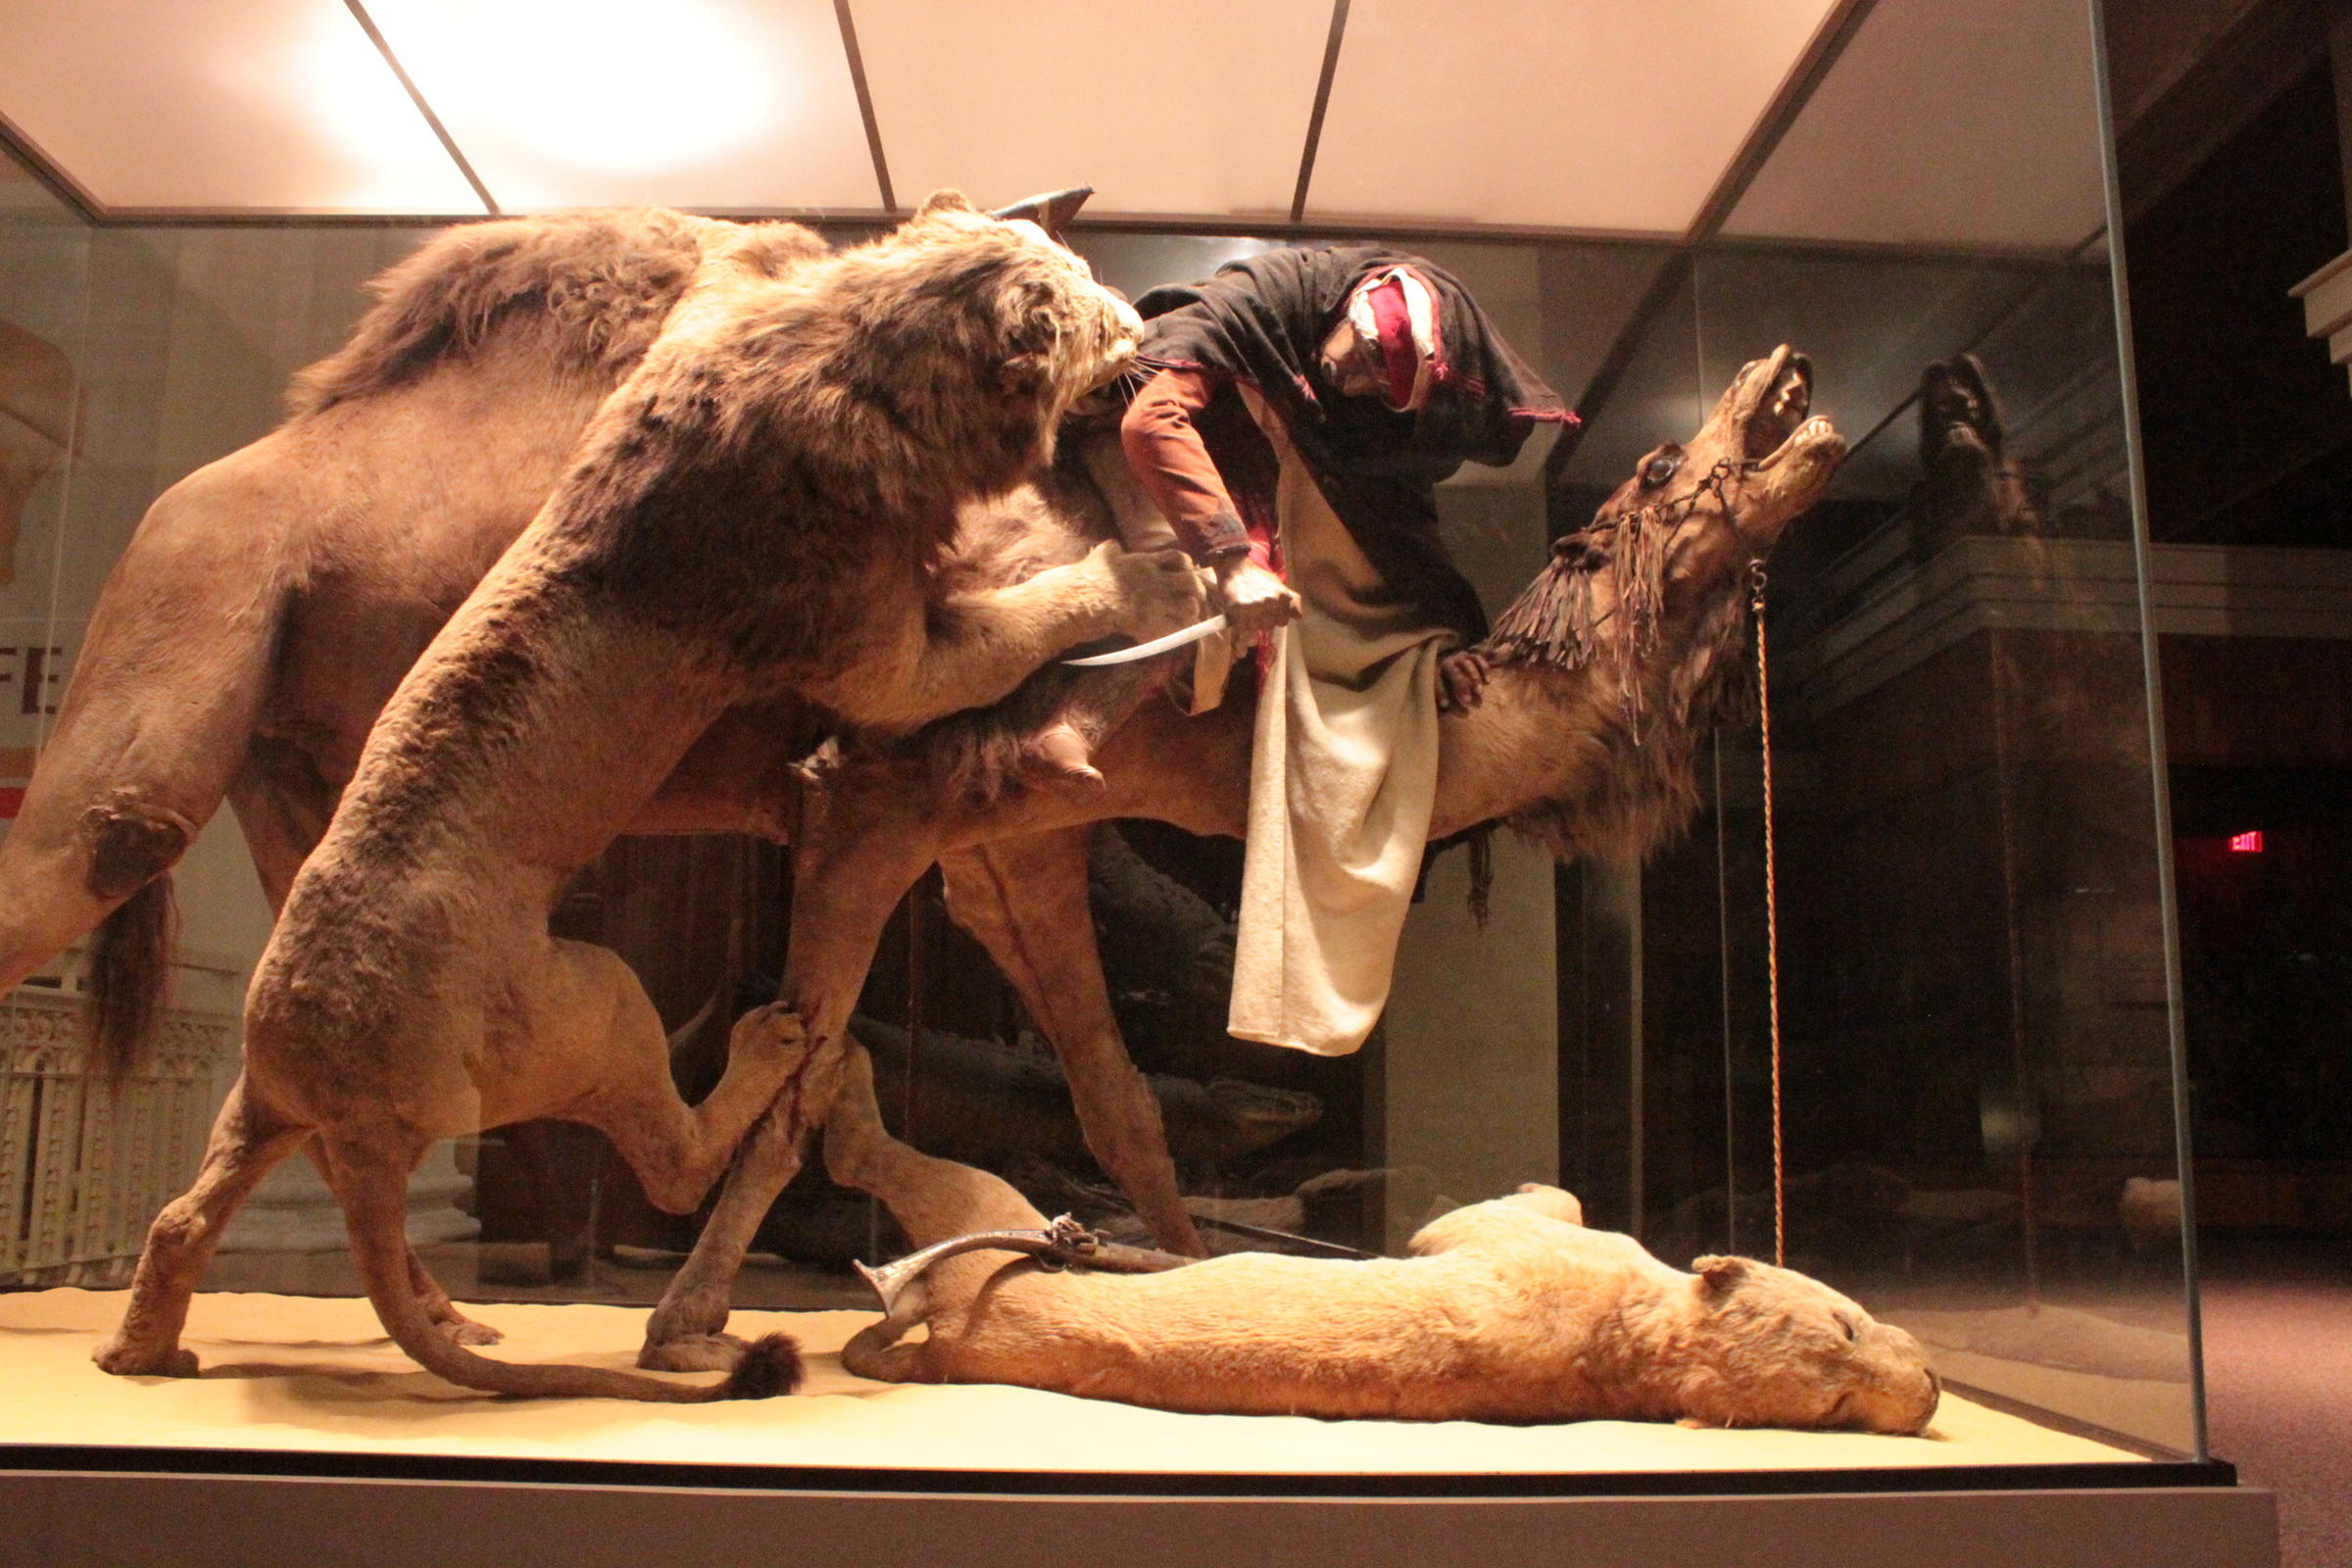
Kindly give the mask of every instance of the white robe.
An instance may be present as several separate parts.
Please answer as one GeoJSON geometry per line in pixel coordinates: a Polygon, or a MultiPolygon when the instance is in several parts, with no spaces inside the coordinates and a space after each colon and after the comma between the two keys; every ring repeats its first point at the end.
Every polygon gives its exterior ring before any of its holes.
{"type": "Polygon", "coordinates": [[[1437,784],[1439,662],[1457,640],[1413,605],[1396,603],[1293,450],[1279,422],[1252,393],[1249,403],[1281,461],[1277,512],[1287,579],[1304,602],[1303,617],[1278,632],[1257,706],[1246,855],[1229,1029],[1237,1037],[1327,1054],[1356,1051],[1380,1017],[1390,992],[1396,950],[1427,841],[1437,784]]]}

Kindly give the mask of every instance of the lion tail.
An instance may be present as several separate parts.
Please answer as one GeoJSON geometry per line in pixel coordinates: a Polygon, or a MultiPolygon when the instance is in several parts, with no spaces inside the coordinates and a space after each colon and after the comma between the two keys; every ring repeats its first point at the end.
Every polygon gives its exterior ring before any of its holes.
{"type": "Polygon", "coordinates": [[[330,1147],[328,1161],[337,1195],[343,1201],[356,1259],[378,1316],[398,1346],[427,1370],[459,1386],[506,1395],[557,1397],[612,1397],[645,1401],[690,1403],[779,1396],[796,1391],[803,1377],[799,1345],[788,1334],[771,1334],[752,1345],[727,1378],[717,1384],[685,1384],[619,1370],[571,1364],[518,1363],[483,1356],[456,1343],[430,1319],[411,1281],[405,1233],[407,1161],[387,1150],[339,1144],[330,1147]]]}

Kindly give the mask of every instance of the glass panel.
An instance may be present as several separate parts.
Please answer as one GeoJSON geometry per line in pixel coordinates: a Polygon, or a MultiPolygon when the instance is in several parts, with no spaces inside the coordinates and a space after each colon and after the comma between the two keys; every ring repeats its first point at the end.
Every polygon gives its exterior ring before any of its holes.
{"type": "MultiPolygon", "coordinates": [[[[1597,851],[1555,869],[1541,834],[1434,856],[1406,919],[1384,1015],[1359,1053],[1320,1057],[1227,1033],[1243,848],[1161,820],[1120,819],[926,872],[884,931],[848,1028],[873,1054],[885,1119],[918,1148],[1003,1175],[1044,1213],[1071,1212],[1124,1243],[1179,1242],[1165,1199],[1218,1250],[1299,1247],[1397,1253],[1431,1217],[1533,1180],[1574,1189],[1591,1225],[1629,1232],[1677,1268],[1709,1251],[1788,1257],[1926,1342],[1961,1408],[2121,1444],[2033,1448],[2084,1461],[2193,1449],[2196,1427],[2173,1119],[2175,1077],[2123,386],[2094,201],[2085,209],[2087,39],[2074,5],[2030,4],[1999,32],[1927,0],[1881,0],[1727,228],[1683,242],[1419,237],[1406,245],[1452,270],[1586,425],[1439,488],[1444,539],[1491,615],[1510,605],[1657,446],[1691,439],[1745,365],[1787,342],[1811,357],[1811,405],[1853,443],[1836,482],[1770,556],[1772,875],[1756,729],[1696,719],[1690,826],[1652,855],[1597,851]],[[2035,115],[2005,117],[1999,95],[1901,95],[1923,48],[2019,64],[2034,73],[2035,115]],[[1965,171],[1914,211],[1909,160],[1963,146],[1965,171]],[[1177,1193],[1149,1189],[1134,1131],[1156,1120],[1177,1193]],[[1052,929],[1011,930],[994,902],[1054,893],[1052,929]],[[1088,1136],[1072,1095],[1131,1117],[1088,1136]],[[1913,118],[1881,137],[1875,107],[1900,99],[1913,118]],[[1777,916],[1778,1075],[1768,912],[1777,916]]],[[[424,237],[406,225],[91,227],[0,165],[0,478],[16,528],[13,579],[0,588],[0,800],[15,806],[107,574],[159,493],[273,428],[289,376],[341,343],[368,301],[362,284],[424,237]]],[[[64,1012],[83,967],[77,950],[13,997],[0,1287],[122,1284],[147,1219],[184,1184],[232,1070],[241,991],[271,924],[251,843],[222,811],[176,873],[184,921],[166,1066],[112,1112],[87,1100],[64,1012]]],[[[410,1236],[428,1267],[462,1299],[647,1305],[659,1297],[710,1213],[662,1213],[598,1133],[536,1121],[438,1145],[411,1186],[410,1236]]],[[[689,1101],[717,1081],[733,1019],[777,993],[796,917],[790,853],[744,837],[623,838],[564,892],[555,931],[615,950],[645,984],[689,1101]]],[[[732,1298],[740,1308],[864,1308],[869,1293],[848,1266],[906,1249],[882,1207],[808,1167],[760,1223],[732,1298]]],[[[302,1160],[274,1171],[229,1229],[206,1288],[335,1297],[359,1292],[333,1197],[302,1160]]],[[[1267,248],[1261,238],[1095,231],[1078,240],[1103,278],[1132,294],[1267,248]]],[[[1364,1460],[1341,1442],[1304,1466],[1443,1469],[1461,1460],[1406,1437],[1364,1460]]],[[[244,799],[267,878],[282,883],[304,833],[244,799]]],[[[1175,822],[1240,821],[1241,798],[1154,804],[1175,822]]],[[[1568,808],[1598,819],[1620,776],[1593,774],[1568,808]]],[[[1567,1465],[1535,1439],[1505,1469],[1567,1465]]],[[[1582,742],[1537,727],[1544,767],[1582,742]]],[[[1734,610],[1745,591],[1735,564],[1710,590],[1734,610]]],[[[1636,1464],[1600,1442],[1587,1467],[1636,1464]]]]}
{"type": "Polygon", "coordinates": [[[1740,1246],[1765,1246],[1775,1133],[1784,1133],[1789,1254],[1918,1332],[1952,1384],[2180,1453],[2198,1446],[2180,1209],[2166,939],[2124,408],[2107,270],[2080,155],[2093,149],[2090,40],[2081,7],[2037,3],[1992,24],[1932,4],[1880,5],[1735,219],[1733,229],[1864,239],[1935,235],[1935,248],[1877,255],[1722,247],[1696,259],[1698,380],[1710,387],[1778,341],[1803,345],[1823,368],[1816,408],[1860,441],[1827,502],[1795,528],[1771,564],[1784,1116],[1774,1128],[1761,968],[1753,738],[1720,734],[1715,825],[1645,877],[1644,938],[1672,953],[1726,939],[1723,1029],[1648,1037],[1669,1077],[1729,1064],[1728,1152],[1702,1138],[1689,1166],[1650,1159],[1650,1205],[1746,1230],[1740,1246]],[[1896,125],[1861,109],[1901,37],[1973,59],[2032,46],[2038,131],[2001,94],[1908,95],[1896,125]],[[1829,180],[1822,171],[1934,146],[1967,148],[1935,181],[1829,180]],[[2028,235],[2056,255],[2017,256],[2028,235]]]}

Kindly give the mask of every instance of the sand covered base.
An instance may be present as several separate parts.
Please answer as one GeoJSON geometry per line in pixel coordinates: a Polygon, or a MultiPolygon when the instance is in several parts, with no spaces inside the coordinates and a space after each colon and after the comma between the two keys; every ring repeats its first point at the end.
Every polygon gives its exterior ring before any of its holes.
{"type": "MultiPolygon", "coordinates": [[[[897,1387],[852,1377],[835,1354],[870,1312],[737,1312],[729,1328],[748,1335],[782,1329],[801,1339],[809,1378],[796,1397],[681,1407],[604,1400],[506,1400],[458,1389],[418,1369],[385,1339],[366,1300],[223,1294],[197,1297],[184,1342],[204,1363],[200,1379],[121,1379],[98,1372],[88,1355],[121,1315],[125,1293],[59,1289],[0,1296],[0,1443],[220,1447],[678,1463],[978,1470],[1243,1473],[1536,1473],[1764,1470],[2136,1461],[2137,1455],[1947,1396],[1927,1438],[1684,1429],[1673,1425],[1596,1421],[1539,1427],[1181,1415],[1009,1387],[897,1387]]],[[[630,1368],[646,1319],[642,1307],[529,1303],[467,1309],[508,1335],[492,1355],[630,1368]]]]}

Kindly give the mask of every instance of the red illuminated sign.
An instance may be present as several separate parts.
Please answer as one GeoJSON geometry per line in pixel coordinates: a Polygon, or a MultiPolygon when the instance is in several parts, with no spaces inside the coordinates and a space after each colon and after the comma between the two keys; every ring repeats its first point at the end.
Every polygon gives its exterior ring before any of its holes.
{"type": "Polygon", "coordinates": [[[2264,837],[2260,829],[2232,835],[2228,842],[2230,853],[2247,854],[2260,854],[2264,852],[2264,837]]]}

